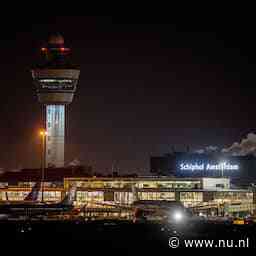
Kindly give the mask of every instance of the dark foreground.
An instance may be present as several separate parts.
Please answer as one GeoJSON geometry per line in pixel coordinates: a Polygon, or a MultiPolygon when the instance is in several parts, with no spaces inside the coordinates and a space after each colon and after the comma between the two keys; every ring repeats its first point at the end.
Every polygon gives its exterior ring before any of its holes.
{"type": "Polygon", "coordinates": [[[145,223],[135,224],[125,221],[101,221],[87,222],[69,221],[62,222],[58,221],[45,222],[47,221],[35,222],[22,221],[16,222],[5,221],[0,223],[0,236],[1,246],[13,246],[20,244],[27,247],[27,249],[34,247],[41,248],[57,249],[61,251],[78,249],[108,252],[112,250],[122,250],[122,252],[143,252],[155,250],[157,251],[166,250],[171,252],[178,250],[170,247],[186,248],[185,239],[190,239],[201,240],[205,239],[214,241],[214,246],[208,245],[197,246],[193,244],[190,248],[202,247],[219,248],[227,247],[256,248],[256,225],[248,225],[235,226],[230,224],[220,223],[204,223],[206,222],[191,223],[188,225],[173,227],[161,224],[145,223]],[[237,244],[240,239],[246,240],[244,244],[237,244]],[[225,240],[219,246],[218,241],[222,239],[225,240]]]}

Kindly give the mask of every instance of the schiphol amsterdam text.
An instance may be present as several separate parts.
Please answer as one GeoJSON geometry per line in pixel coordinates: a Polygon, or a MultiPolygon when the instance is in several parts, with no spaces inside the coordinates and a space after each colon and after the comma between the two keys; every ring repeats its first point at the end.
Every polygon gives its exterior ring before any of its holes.
{"type": "Polygon", "coordinates": [[[223,162],[218,164],[200,163],[192,163],[194,164],[188,163],[181,163],[180,166],[180,170],[200,171],[203,170],[239,170],[239,165],[235,164],[225,163],[227,162],[223,162]]]}

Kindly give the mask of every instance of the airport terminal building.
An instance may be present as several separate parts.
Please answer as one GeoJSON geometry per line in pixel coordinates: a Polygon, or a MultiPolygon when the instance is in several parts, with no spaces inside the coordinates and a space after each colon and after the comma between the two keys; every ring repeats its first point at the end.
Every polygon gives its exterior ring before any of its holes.
{"type": "Polygon", "coordinates": [[[199,205],[208,204],[209,202],[217,204],[234,203],[252,204],[255,199],[253,191],[249,189],[230,189],[230,180],[227,178],[182,178],[160,177],[144,177],[130,178],[121,177],[117,178],[66,178],[64,181],[64,186],[65,190],[70,186],[74,184],[78,187],[76,204],[82,205],[89,201],[100,202],[113,202],[116,204],[129,205],[134,201],[132,187],[135,186],[140,200],[157,200],[180,201],[186,206],[191,207],[199,205]]]}
{"type": "MultiPolygon", "coordinates": [[[[48,175],[45,184],[44,200],[51,202],[60,201],[71,186],[76,186],[77,190],[76,195],[75,206],[79,208],[89,207],[90,209],[103,208],[109,208],[107,204],[124,205],[131,205],[134,200],[134,193],[133,188],[136,188],[137,195],[140,200],[156,200],[179,201],[188,207],[206,207],[210,205],[216,209],[223,209],[229,207],[229,212],[234,211],[234,207],[239,207],[245,211],[253,211],[253,207],[256,201],[255,191],[251,188],[235,188],[231,186],[230,179],[226,177],[175,177],[171,176],[117,177],[99,177],[86,175],[83,171],[73,170],[69,171],[63,170],[64,175],[54,175],[54,170],[48,170],[48,175]],[[102,207],[101,203],[107,205],[102,207]]],[[[5,182],[0,178],[0,200],[4,201],[8,200],[13,201],[18,201],[23,200],[30,190],[32,185],[36,182],[35,178],[16,173],[11,175],[13,179],[15,175],[17,179],[17,184],[5,182]],[[19,179],[20,175],[24,178],[19,179]]]]}
{"type": "MultiPolygon", "coordinates": [[[[179,153],[175,153],[159,157],[151,157],[150,162],[150,169],[153,176],[103,176],[92,174],[91,167],[77,167],[58,169],[46,169],[44,197],[46,201],[52,202],[61,200],[70,187],[75,185],[77,189],[75,204],[76,207],[84,208],[84,206],[95,209],[104,207],[109,208],[107,204],[124,205],[131,205],[134,200],[134,188],[136,188],[137,197],[141,200],[156,200],[179,201],[188,207],[206,207],[217,210],[217,213],[221,209],[230,213],[237,211],[254,212],[256,201],[255,187],[253,185],[255,178],[254,169],[255,163],[255,159],[251,157],[229,157],[222,155],[214,155],[179,153]],[[102,207],[101,203],[107,205],[102,207]]],[[[11,200],[17,201],[23,200],[30,190],[34,183],[40,180],[40,169],[36,170],[24,170],[18,173],[0,174],[0,201],[11,200]]]]}

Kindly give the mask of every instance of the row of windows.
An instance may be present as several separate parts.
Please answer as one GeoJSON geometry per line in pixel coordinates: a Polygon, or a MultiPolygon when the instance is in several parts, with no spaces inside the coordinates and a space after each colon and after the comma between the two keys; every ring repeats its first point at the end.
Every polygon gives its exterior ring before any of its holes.
{"type": "MultiPolygon", "coordinates": [[[[77,191],[76,198],[76,203],[79,205],[89,201],[100,202],[109,201],[113,201],[117,203],[127,204],[131,204],[135,199],[132,192],[115,192],[91,191],[77,191]]],[[[213,194],[213,201],[216,202],[253,202],[253,193],[225,192],[217,192],[213,194]]],[[[168,200],[172,201],[175,200],[175,192],[139,192],[138,196],[140,200],[168,200]]],[[[190,205],[196,203],[203,202],[203,192],[180,192],[179,194],[181,202],[185,203],[186,205],[190,205]]],[[[6,201],[7,199],[13,201],[18,201],[23,200],[27,196],[29,192],[19,191],[10,191],[6,192],[2,191],[0,193],[0,200],[6,201]],[[7,192],[7,197],[5,196],[7,192]]],[[[50,201],[61,201],[61,191],[45,191],[44,196],[45,200],[50,201]]],[[[39,199],[41,196],[41,191],[39,194],[39,199]]]]}
{"type": "Polygon", "coordinates": [[[181,192],[180,195],[180,201],[187,202],[185,201],[194,202],[202,202],[203,200],[203,193],[201,192],[181,192]]]}
{"type": "Polygon", "coordinates": [[[71,91],[69,90],[73,91],[75,88],[76,87],[72,84],[63,84],[53,83],[50,85],[46,84],[42,84],[40,88],[39,86],[39,90],[66,90],[71,91]]]}
{"type": "MultiPolygon", "coordinates": [[[[0,194],[0,200],[5,201],[8,199],[8,200],[13,201],[21,201],[25,199],[25,197],[31,192],[15,191],[11,191],[5,192],[1,191],[0,194]]],[[[44,197],[46,201],[57,201],[61,200],[61,192],[59,191],[45,191],[44,193],[44,197]]],[[[42,194],[40,191],[38,197],[39,198],[43,197],[42,196],[42,194]]]]}
{"type": "Polygon", "coordinates": [[[193,189],[200,188],[200,183],[198,182],[180,182],[176,181],[170,182],[152,181],[154,182],[139,182],[119,181],[121,182],[115,181],[77,181],[76,184],[77,187],[86,188],[117,188],[126,189],[124,188],[130,189],[135,185],[136,187],[141,189],[146,188],[169,188],[173,189],[178,188],[182,188],[193,189]]]}
{"type": "Polygon", "coordinates": [[[42,82],[51,83],[71,83],[74,81],[70,79],[41,79],[38,81],[42,82]]]}
{"type": "Polygon", "coordinates": [[[252,200],[253,198],[253,194],[251,193],[228,192],[218,192],[214,193],[214,199],[222,199],[239,200],[252,200]]]}
{"type": "Polygon", "coordinates": [[[139,199],[142,200],[165,200],[174,201],[175,199],[175,193],[173,192],[139,192],[138,195],[139,199]]]}
{"type": "MultiPolygon", "coordinates": [[[[132,192],[113,192],[113,196],[109,195],[106,196],[106,192],[100,191],[89,192],[85,191],[77,191],[77,202],[80,203],[88,201],[115,201],[116,203],[129,204],[134,201],[133,194],[132,192]]],[[[252,202],[252,197],[253,197],[252,193],[245,193],[229,192],[224,193],[214,193],[213,201],[219,202],[219,200],[226,201],[234,201],[234,202],[238,201],[243,202],[245,201],[252,202]]],[[[138,192],[138,196],[140,200],[166,200],[175,201],[175,192],[138,192]]],[[[186,203],[196,203],[203,202],[203,192],[179,192],[180,201],[186,203]]]]}
{"type": "MultiPolygon", "coordinates": [[[[112,195],[108,195],[108,194],[101,191],[88,192],[86,191],[78,191],[77,194],[76,200],[78,204],[82,204],[89,201],[98,202],[109,201],[113,201],[116,203],[126,204],[130,204],[135,200],[134,196],[132,192],[113,192],[112,195]]],[[[173,192],[140,192],[139,191],[138,196],[140,200],[163,200],[174,201],[175,199],[175,193],[173,192]]],[[[180,200],[183,201],[200,202],[204,199],[202,193],[194,192],[185,192],[180,195],[180,200]]]]}

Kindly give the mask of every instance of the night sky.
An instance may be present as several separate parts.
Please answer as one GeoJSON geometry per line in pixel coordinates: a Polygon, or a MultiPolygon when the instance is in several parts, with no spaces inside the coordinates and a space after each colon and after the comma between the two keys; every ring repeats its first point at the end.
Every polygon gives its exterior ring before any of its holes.
{"type": "Polygon", "coordinates": [[[41,113],[31,76],[30,69],[36,63],[39,48],[47,38],[50,32],[59,32],[64,36],[66,45],[72,48],[73,62],[81,66],[81,73],[77,91],[73,103],[69,106],[66,157],[67,163],[77,157],[83,164],[92,165],[95,171],[106,173],[110,171],[113,161],[122,174],[135,172],[146,173],[149,168],[149,155],[160,155],[171,151],[173,147],[178,151],[186,150],[187,145],[192,151],[210,145],[226,147],[246,136],[247,132],[253,132],[256,124],[255,117],[255,55],[254,25],[246,20],[192,20],[188,21],[183,19],[172,21],[149,18],[139,19],[135,17],[103,17],[63,16],[61,17],[37,17],[21,19],[17,22],[6,24],[1,19],[0,54],[1,75],[0,128],[0,167],[11,168],[40,167],[40,139],[39,134],[41,113]]]}

